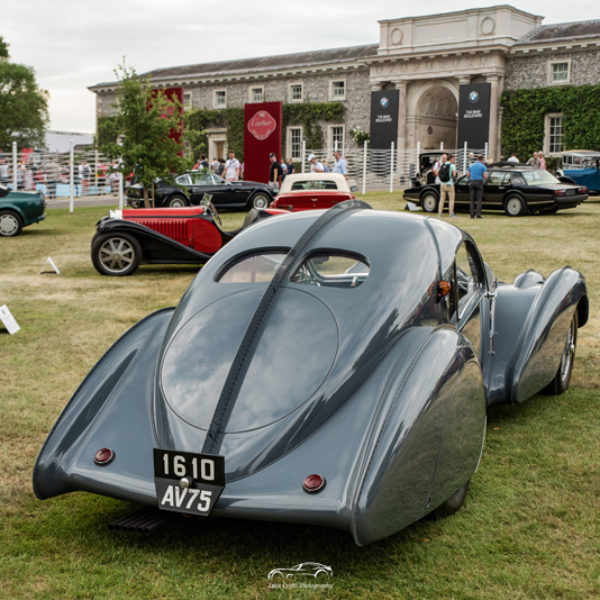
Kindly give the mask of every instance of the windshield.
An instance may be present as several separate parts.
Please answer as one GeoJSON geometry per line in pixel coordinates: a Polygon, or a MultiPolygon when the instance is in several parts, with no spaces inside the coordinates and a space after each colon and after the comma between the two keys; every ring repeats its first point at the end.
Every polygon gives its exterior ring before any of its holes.
{"type": "Polygon", "coordinates": [[[525,170],[521,172],[525,180],[528,185],[533,185],[552,184],[559,183],[558,179],[548,172],[544,170],[538,169],[529,171],[525,171],[525,170]]]}

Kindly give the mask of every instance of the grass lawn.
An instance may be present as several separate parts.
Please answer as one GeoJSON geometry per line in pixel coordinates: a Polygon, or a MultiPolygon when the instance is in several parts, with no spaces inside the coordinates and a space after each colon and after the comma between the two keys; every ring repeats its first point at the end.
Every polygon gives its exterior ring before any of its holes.
{"type": "MultiPolygon", "coordinates": [[[[31,474],[36,455],[56,418],[85,375],[115,339],[152,310],[175,305],[197,271],[196,267],[142,266],[135,275],[124,278],[102,277],[91,267],[90,244],[95,222],[108,211],[104,208],[50,209],[45,222],[26,228],[18,238],[0,240],[0,305],[7,304],[22,329],[12,337],[0,326],[1,401],[0,406],[1,598],[90,599],[315,598],[319,597],[418,600],[473,599],[515,600],[600,598],[600,402],[600,322],[597,309],[600,299],[600,202],[596,200],[555,215],[514,218],[488,213],[479,221],[463,215],[451,222],[468,230],[500,280],[509,281],[529,267],[546,274],[566,263],[585,273],[592,311],[588,324],[580,330],[574,371],[569,392],[557,397],[536,396],[523,405],[494,407],[489,414],[486,446],[480,469],[472,481],[465,507],[454,516],[441,521],[424,520],[391,537],[364,548],[356,548],[349,534],[324,528],[231,520],[177,520],[173,527],[147,536],[110,531],[107,522],[132,510],[132,504],[86,493],[76,493],[41,502],[32,493],[31,474]],[[265,575],[274,567],[287,567],[306,561],[325,563],[334,569],[330,589],[270,589],[265,575]],[[62,274],[39,274],[46,257],[51,255],[62,274]]],[[[365,197],[375,208],[404,209],[401,195],[380,192],[365,197]]],[[[244,213],[224,214],[226,227],[240,225],[244,213]]]]}

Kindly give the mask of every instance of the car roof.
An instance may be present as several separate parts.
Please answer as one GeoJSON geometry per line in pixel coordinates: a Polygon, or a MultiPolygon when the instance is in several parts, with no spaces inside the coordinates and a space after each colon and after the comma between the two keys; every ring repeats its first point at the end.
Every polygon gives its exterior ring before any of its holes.
{"type": "Polygon", "coordinates": [[[314,173],[310,172],[308,173],[297,173],[286,176],[283,181],[279,192],[290,192],[293,184],[299,181],[335,181],[338,191],[342,191],[351,192],[346,178],[341,173],[314,173]]]}

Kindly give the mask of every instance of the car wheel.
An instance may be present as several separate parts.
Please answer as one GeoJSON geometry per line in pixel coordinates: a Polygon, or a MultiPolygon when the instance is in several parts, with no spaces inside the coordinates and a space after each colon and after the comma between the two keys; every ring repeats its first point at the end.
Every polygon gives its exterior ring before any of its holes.
{"type": "Polygon", "coordinates": [[[92,241],[91,255],[93,264],[97,271],[103,275],[124,276],[132,274],[138,267],[142,257],[142,250],[140,244],[133,236],[122,233],[96,235],[92,241]]]}
{"type": "Polygon", "coordinates": [[[514,217],[523,215],[527,213],[527,210],[523,200],[518,196],[511,196],[506,199],[505,204],[505,211],[507,215],[514,217]]]}
{"type": "Polygon", "coordinates": [[[469,478],[453,495],[432,512],[432,516],[436,519],[439,519],[447,517],[455,513],[463,506],[470,481],[469,478]]]}
{"type": "Polygon", "coordinates": [[[271,200],[270,196],[267,194],[262,192],[258,192],[252,196],[251,203],[252,208],[262,209],[267,208],[271,200]]]}
{"type": "Polygon", "coordinates": [[[559,368],[554,378],[550,383],[543,391],[546,395],[559,395],[565,392],[568,388],[573,368],[577,338],[577,327],[578,323],[577,312],[575,311],[568,330],[559,368]]]}
{"type": "Polygon", "coordinates": [[[425,212],[432,213],[437,210],[438,203],[438,199],[436,195],[432,192],[426,192],[421,198],[421,203],[422,207],[425,212]]]}
{"type": "Polygon", "coordinates": [[[0,211],[0,236],[5,237],[13,237],[17,235],[22,231],[23,225],[21,217],[16,213],[10,210],[0,211]]]}
{"type": "Polygon", "coordinates": [[[183,196],[179,195],[175,195],[170,198],[168,202],[168,206],[172,208],[179,208],[188,206],[188,202],[186,198],[183,196]]]}

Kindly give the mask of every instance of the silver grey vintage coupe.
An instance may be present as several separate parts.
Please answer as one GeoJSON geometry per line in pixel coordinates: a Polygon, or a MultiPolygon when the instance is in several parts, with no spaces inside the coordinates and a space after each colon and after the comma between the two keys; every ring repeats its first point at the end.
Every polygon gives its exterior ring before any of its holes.
{"type": "Polygon", "coordinates": [[[365,545],[395,533],[428,514],[445,516],[459,509],[482,454],[486,424],[486,406],[498,402],[519,403],[538,392],[561,393],[569,386],[578,330],[588,319],[588,301],[583,275],[566,266],[545,277],[529,270],[510,283],[498,284],[468,233],[439,220],[395,212],[378,211],[355,199],[322,211],[306,211],[267,219],[240,233],[206,263],[176,306],[153,313],[131,328],[109,349],[75,392],[42,447],[33,474],[34,491],[41,500],[80,489],[153,507],[159,512],[325,525],[349,531],[357,545],[365,545]]]}

